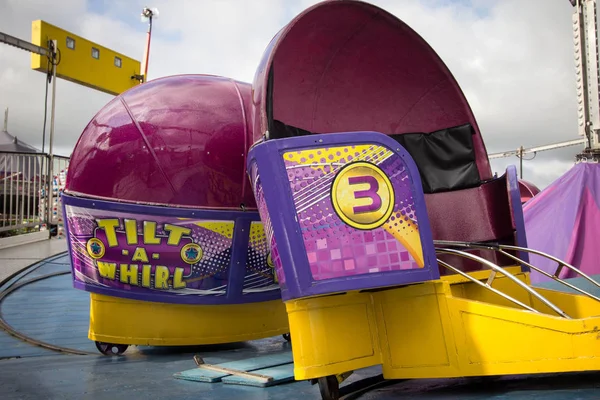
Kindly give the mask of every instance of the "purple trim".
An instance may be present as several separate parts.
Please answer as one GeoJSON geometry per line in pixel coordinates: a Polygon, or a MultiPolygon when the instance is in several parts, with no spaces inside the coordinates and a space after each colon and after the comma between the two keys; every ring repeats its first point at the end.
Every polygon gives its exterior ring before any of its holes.
{"type": "MultiPolygon", "coordinates": [[[[506,170],[507,189],[509,193],[509,200],[511,211],[514,221],[516,232],[516,242],[518,246],[526,248],[528,247],[525,227],[524,216],[517,173],[516,166],[513,165],[509,165],[506,170]]],[[[525,252],[519,252],[519,257],[524,261],[529,263],[529,253],[525,252]]],[[[520,265],[523,272],[530,272],[530,268],[523,264],[520,265]]]]}
{"type": "Polygon", "coordinates": [[[269,301],[281,299],[280,291],[274,290],[242,294],[247,255],[250,223],[254,221],[260,221],[258,213],[254,211],[218,211],[150,206],[112,202],[73,197],[63,193],[63,215],[65,215],[65,230],[68,243],[73,280],[73,286],[78,289],[109,296],[145,301],[179,304],[217,305],[222,304],[240,304],[269,301]],[[179,295],[172,293],[166,293],[156,290],[138,291],[134,292],[112,287],[104,287],[75,280],[75,268],[72,256],[73,252],[66,207],[71,206],[151,216],[210,219],[215,220],[234,221],[233,243],[226,295],[179,295]]]}
{"type": "Polygon", "coordinates": [[[73,282],[73,286],[77,289],[74,272],[75,268],[72,255],[73,253],[69,225],[67,219],[67,215],[66,208],[68,200],[67,198],[70,197],[63,192],[61,199],[63,215],[64,226],[65,232],[65,239],[67,240],[69,259],[70,264],[71,268],[71,274],[73,282]]]}
{"type": "Polygon", "coordinates": [[[230,264],[227,294],[227,298],[237,302],[243,289],[246,269],[245,269],[248,250],[250,226],[251,221],[247,219],[240,219],[242,218],[236,220],[233,237],[233,241],[234,245],[232,249],[231,260],[230,264]]]}
{"type": "Polygon", "coordinates": [[[252,221],[261,221],[258,213],[254,211],[240,211],[195,209],[191,208],[167,207],[155,206],[140,204],[125,203],[76,197],[69,194],[62,194],[64,204],[77,207],[88,207],[92,204],[94,209],[122,212],[133,212],[146,215],[167,216],[186,218],[205,218],[217,220],[234,220],[240,218],[246,219],[252,221]]]}
{"type": "Polygon", "coordinates": [[[285,278],[285,284],[282,288],[282,298],[286,300],[309,296],[406,284],[439,279],[439,271],[419,173],[415,164],[408,152],[392,139],[380,133],[374,132],[349,132],[323,135],[314,135],[267,141],[256,145],[250,150],[247,165],[248,169],[255,161],[265,196],[268,200],[266,205],[270,217],[279,255],[285,278]],[[317,147],[350,146],[372,144],[386,147],[401,158],[408,170],[415,207],[415,213],[418,222],[424,260],[424,268],[381,272],[327,279],[316,281],[312,276],[292,194],[283,158],[283,153],[291,150],[298,151],[317,147]]]}

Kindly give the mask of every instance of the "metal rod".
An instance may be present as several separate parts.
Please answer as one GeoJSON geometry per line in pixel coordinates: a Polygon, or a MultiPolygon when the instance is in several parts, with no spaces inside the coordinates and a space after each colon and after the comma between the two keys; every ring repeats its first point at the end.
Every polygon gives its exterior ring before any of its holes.
{"type": "Polygon", "coordinates": [[[41,222],[45,217],[41,214],[41,209],[42,201],[41,203],[42,195],[42,181],[44,168],[44,164],[45,156],[42,155],[37,158],[41,161],[39,165],[35,166],[35,173],[34,190],[37,201],[37,206],[35,212],[35,217],[41,229],[41,222]]]}
{"type": "Polygon", "coordinates": [[[9,183],[10,187],[9,192],[9,214],[8,212],[9,220],[9,225],[13,225],[13,190],[15,173],[14,172],[14,157],[12,154],[10,157],[10,162],[11,174],[9,183]]]}
{"type": "MultiPolygon", "coordinates": [[[[513,298],[498,290],[492,287],[490,281],[486,284],[478,280],[458,269],[443,261],[438,259],[437,262],[443,266],[479,285],[508,300],[526,309],[535,313],[541,314],[541,312],[523,303],[518,300],[513,298]]],[[[492,273],[496,273],[493,270],[492,273]]]]}
{"type": "Polygon", "coordinates": [[[10,231],[11,230],[25,228],[32,227],[36,225],[33,223],[24,223],[22,224],[18,224],[12,225],[5,227],[0,227],[0,232],[10,231]]]}
{"type": "Polygon", "coordinates": [[[48,180],[47,184],[48,188],[47,199],[48,199],[47,208],[47,227],[49,231],[49,237],[51,233],[50,226],[52,222],[52,211],[53,195],[52,191],[53,173],[53,146],[55,127],[56,86],[56,71],[57,67],[56,63],[57,49],[57,40],[53,40],[53,47],[52,62],[53,66],[52,77],[52,89],[51,114],[49,144],[48,176],[48,180]]]}
{"type": "Polygon", "coordinates": [[[149,26],[147,38],[146,59],[144,74],[144,82],[147,82],[148,78],[148,71],[150,52],[151,39],[152,31],[152,24],[153,20],[151,15],[149,21],[149,26]]]}
{"type": "Polygon", "coordinates": [[[524,264],[530,268],[568,287],[590,297],[595,300],[600,302],[600,298],[597,297],[561,279],[557,276],[551,274],[513,255],[501,249],[500,248],[499,252],[504,255],[520,263],[524,264]]]}
{"type": "Polygon", "coordinates": [[[462,251],[452,249],[440,248],[436,249],[436,253],[457,255],[469,259],[476,261],[490,268],[491,269],[501,273],[522,288],[535,297],[558,314],[568,319],[572,319],[566,313],[556,306],[520,280],[502,268],[491,262],[478,256],[462,251]]]}
{"type": "Polygon", "coordinates": [[[149,24],[147,34],[147,39],[146,48],[144,54],[142,66],[142,83],[147,82],[147,75],[149,62],[150,50],[151,40],[153,16],[151,10],[148,13],[149,24]]]}
{"type": "Polygon", "coordinates": [[[31,223],[31,200],[32,196],[31,191],[31,180],[33,175],[32,174],[31,168],[32,164],[32,159],[35,160],[34,156],[32,157],[28,157],[28,161],[27,174],[28,177],[27,182],[27,223],[31,223]]]}
{"type": "MultiPolygon", "coordinates": [[[[3,221],[2,226],[6,226],[6,210],[7,200],[6,202],[7,196],[6,198],[7,190],[7,181],[6,176],[5,176],[3,180],[3,196],[4,200],[3,201],[3,210],[2,217],[3,221]]],[[[8,159],[6,156],[4,159],[4,167],[5,175],[7,170],[8,171],[7,167],[8,159]]]]}
{"type": "Polygon", "coordinates": [[[520,149],[506,151],[504,152],[493,153],[489,154],[488,159],[495,159],[515,156],[519,156],[519,154],[525,155],[526,154],[552,150],[567,147],[583,144],[585,144],[585,139],[575,139],[567,141],[529,148],[523,148],[521,151],[522,145],[520,149]]]}
{"type": "Polygon", "coordinates": [[[523,179],[523,153],[524,149],[523,146],[520,146],[519,152],[520,166],[520,178],[523,179]]]}
{"type": "Polygon", "coordinates": [[[505,245],[501,244],[503,245],[498,245],[500,249],[513,250],[528,252],[534,254],[547,258],[558,263],[561,270],[564,266],[565,267],[577,273],[587,280],[591,283],[600,288],[600,283],[599,283],[579,269],[562,260],[558,259],[558,258],[543,252],[537,250],[510,245],[505,245]]]}
{"type": "Polygon", "coordinates": [[[46,56],[49,54],[49,50],[45,48],[39,46],[2,32],[0,32],[0,43],[4,43],[13,46],[22,50],[28,51],[32,53],[38,54],[42,56],[46,56]]]}
{"type": "Polygon", "coordinates": [[[497,274],[496,271],[492,270],[489,276],[486,284],[491,287],[491,286],[493,283],[494,279],[495,279],[497,274]]]}
{"type": "Polygon", "coordinates": [[[535,254],[545,258],[547,258],[559,264],[557,270],[554,275],[558,278],[558,274],[563,267],[565,267],[577,273],[594,285],[600,288],[600,284],[582,271],[566,262],[546,253],[537,250],[518,246],[494,243],[492,244],[468,242],[454,241],[434,240],[434,245],[445,246],[451,246],[478,249],[485,249],[494,251],[505,250],[512,250],[525,252],[535,254]]]}
{"type": "Polygon", "coordinates": [[[22,172],[20,176],[19,186],[18,189],[20,194],[19,199],[19,205],[20,205],[19,209],[20,217],[18,223],[23,224],[25,219],[25,207],[26,197],[25,199],[26,191],[26,184],[25,163],[28,157],[19,156],[20,160],[19,164],[19,168],[22,172]]]}
{"type": "Polygon", "coordinates": [[[448,246],[455,246],[466,247],[476,249],[485,249],[499,252],[504,255],[558,282],[595,300],[600,301],[600,298],[586,291],[559,278],[559,274],[564,266],[580,274],[585,278],[599,288],[600,284],[592,278],[588,276],[577,268],[555,257],[539,251],[522,247],[509,245],[501,245],[499,244],[491,245],[476,243],[441,241],[436,241],[436,244],[448,246]],[[553,275],[503,250],[506,249],[533,253],[549,259],[558,263],[559,266],[553,275]]]}

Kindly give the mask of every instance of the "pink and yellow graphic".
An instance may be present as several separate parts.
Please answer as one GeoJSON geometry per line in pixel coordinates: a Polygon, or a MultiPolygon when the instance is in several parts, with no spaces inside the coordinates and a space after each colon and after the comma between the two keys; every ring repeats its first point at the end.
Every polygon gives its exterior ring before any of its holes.
{"type": "Polygon", "coordinates": [[[322,148],[288,152],[283,155],[313,278],[319,280],[369,273],[420,268],[424,265],[423,257],[409,174],[401,158],[382,145],[363,145],[322,148]]]}

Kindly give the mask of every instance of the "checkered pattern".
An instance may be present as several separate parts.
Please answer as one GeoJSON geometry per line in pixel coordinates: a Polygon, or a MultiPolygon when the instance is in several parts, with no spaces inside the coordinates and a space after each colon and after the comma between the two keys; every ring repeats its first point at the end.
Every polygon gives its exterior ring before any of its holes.
{"type": "Polygon", "coordinates": [[[417,264],[406,249],[387,233],[381,230],[364,232],[360,231],[352,233],[350,241],[352,244],[344,245],[337,239],[322,238],[314,241],[316,251],[311,251],[307,253],[313,279],[318,280],[369,273],[418,268],[417,264]]]}

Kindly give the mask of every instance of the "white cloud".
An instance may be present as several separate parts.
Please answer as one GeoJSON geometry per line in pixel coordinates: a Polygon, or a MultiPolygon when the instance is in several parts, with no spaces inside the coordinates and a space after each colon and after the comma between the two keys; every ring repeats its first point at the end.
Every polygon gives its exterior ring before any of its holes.
{"type": "MultiPolygon", "coordinates": [[[[571,26],[572,9],[568,1],[528,0],[524,1],[372,0],[376,4],[395,14],[423,36],[441,56],[462,86],[480,125],[489,152],[503,151],[523,145],[527,147],[576,138],[575,83],[571,26]]],[[[263,0],[259,1],[217,0],[190,1],[157,0],[147,5],[160,8],[160,18],[155,21],[149,72],[150,78],[181,73],[211,73],[250,82],[265,47],[276,32],[296,14],[317,0],[263,0]]],[[[139,14],[146,2],[135,0],[95,1],[93,8],[83,0],[61,0],[60,4],[49,0],[0,0],[0,28],[7,33],[29,40],[31,20],[42,19],[141,60],[145,38],[145,25],[140,22],[139,14]]],[[[9,130],[27,142],[41,148],[44,97],[44,75],[29,69],[29,54],[3,45],[0,49],[0,108],[10,106],[9,130]]],[[[59,79],[57,83],[56,150],[68,154],[88,121],[112,97],[59,79]]],[[[564,151],[548,152],[524,163],[524,177],[543,187],[569,168],[578,149],[572,148],[564,151]]],[[[518,164],[518,159],[510,159],[493,161],[495,171],[502,173],[505,163],[518,164]]]]}

